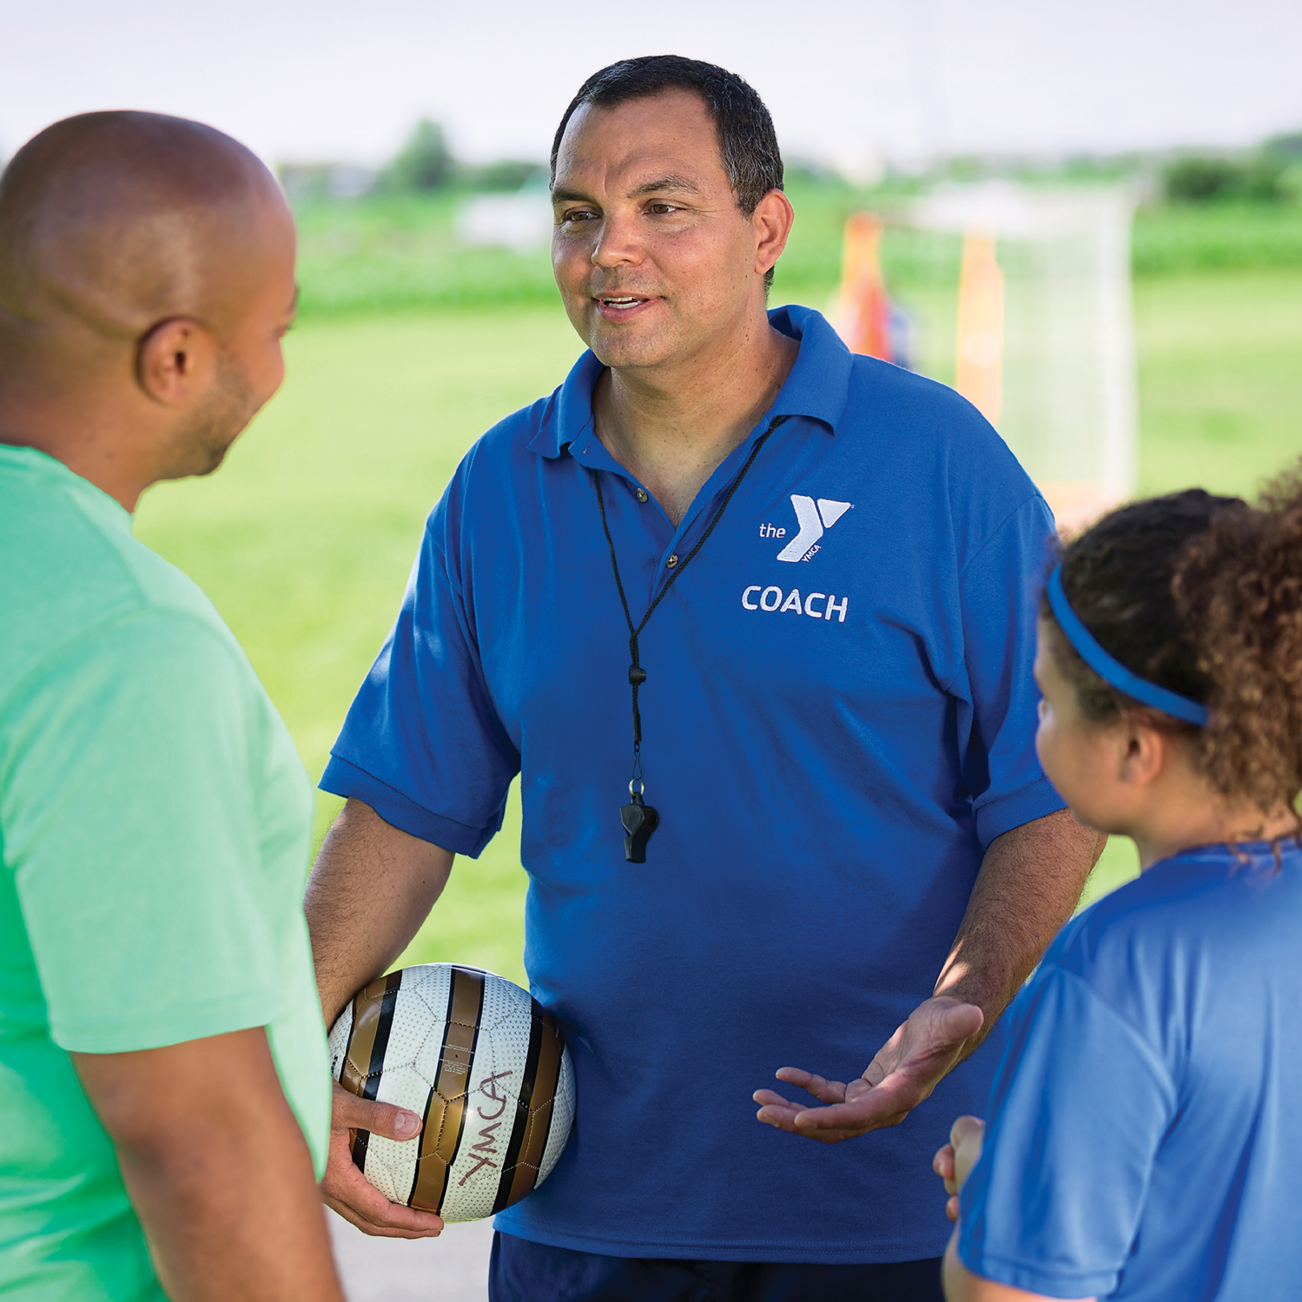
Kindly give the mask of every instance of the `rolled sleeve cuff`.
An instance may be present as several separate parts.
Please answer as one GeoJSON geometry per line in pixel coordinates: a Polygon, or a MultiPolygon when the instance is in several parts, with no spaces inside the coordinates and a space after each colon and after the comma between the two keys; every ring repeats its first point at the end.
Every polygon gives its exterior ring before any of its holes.
{"type": "Polygon", "coordinates": [[[346,798],[356,798],[371,806],[386,822],[404,832],[454,853],[476,859],[501,826],[501,812],[487,827],[475,828],[433,812],[418,804],[402,793],[346,760],[332,754],[319,783],[321,789],[346,798]]]}
{"type": "Polygon", "coordinates": [[[999,836],[1015,828],[1066,808],[1066,804],[1047,777],[1042,777],[1029,785],[1011,793],[978,804],[975,813],[976,834],[984,851],[999,836]]]}
{"type": "Polygon", "coordinates": [[[961,1230],[957,1247],[959,1258],[968,1271],[991,1281],[1047,1297],[1065,1299],[1102,1298],[1110,1295],[1117,1286],[1119,1275],[1116,1271],[1077,1272],[1057,1270],[1047,1263],[1028,1264],[999,1257],[984,1251],[961,1230]]]}

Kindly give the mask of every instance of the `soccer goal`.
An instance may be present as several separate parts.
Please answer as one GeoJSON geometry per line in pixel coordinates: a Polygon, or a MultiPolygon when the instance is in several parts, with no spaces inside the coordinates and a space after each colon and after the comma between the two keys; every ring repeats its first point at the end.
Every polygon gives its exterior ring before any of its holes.
{"type": "Polygon", "coordinates": [[[946,186],[881,217],[855,213],[847,225],[843,284],[836,310],[839,327],[851,348],[909,366],[957,388],[991,420],[1046,496],[1064,532],[1074,531],[1134,493],[1137,456],[1137,405],[1130,274],[1131,198],[1121,187],[1046,188],[1006,183],[946,186]]]}

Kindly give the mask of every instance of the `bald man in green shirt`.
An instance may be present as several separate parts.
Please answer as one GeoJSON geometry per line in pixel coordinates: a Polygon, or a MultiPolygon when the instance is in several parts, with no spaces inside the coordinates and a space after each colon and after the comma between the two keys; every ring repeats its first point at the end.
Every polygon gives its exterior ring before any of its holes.
{"type": "Polygon", "coordinates": [[[207,126],[150,114],[115,113],[78,116],[47,129],[17,153],[0,179],[0,1081],[0,1291],[7,1300],[342,1302],[315,1182],[327,1143],[331,1082],[301,905],[313,796],[291,741],[243,653],[207,598],[184,576],[131,537],[131,514],[143,489],[155,481],[209,472],[283,378],[281,343],[295,304],[293,220],[273,179],[249,151],[207,126]]]}

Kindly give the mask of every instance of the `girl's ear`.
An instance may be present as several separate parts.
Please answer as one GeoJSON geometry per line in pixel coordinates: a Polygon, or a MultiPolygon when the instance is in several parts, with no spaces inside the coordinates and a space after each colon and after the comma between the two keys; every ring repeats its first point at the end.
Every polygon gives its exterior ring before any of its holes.
{"type": "Polygon", "coordinates": [[[1172,740],[1166,733],[1150,725],[1140,716],[1128,714],[1123,726],[1122,739],[1124,749],[1121,759],[1119,775],[1122,781],[1136,788],[1148,787],[1165,771],[1170,761],[1172,740]]]}

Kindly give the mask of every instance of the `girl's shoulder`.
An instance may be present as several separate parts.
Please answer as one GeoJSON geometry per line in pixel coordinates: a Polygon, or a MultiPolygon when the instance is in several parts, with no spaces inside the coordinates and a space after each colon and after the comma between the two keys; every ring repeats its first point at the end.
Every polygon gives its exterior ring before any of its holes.
{"type": "Polygon", "coordinates": [[[1155,864],[1135,880],[1099,900],[1067,924],[1045,957],[1043,968],[1060,971],[1084,983],[1094,995],[1152,1041],[1167,1040],[1174,1026],[1202,1017],[1209,990],[1231,1003],[1271,997],[1275,986],[1286,983],[1302,936],[1302,850],[1295,841],[1274,846],[1264,843],[1231,848],[1223,845],[1195,847],[1155,864]]]}
{"type": "Polygon", "coordinates": [[[1072,954],[1074,963],[1089,965],[1118,944],[1126,944],[1141,936],[1190,940],[1202,934],[1232,936],[1235,930],[1226,923],[1240,916],[1266,927],[1269,915],[1282,913],[1287,916],[1302,905],[1302,846],[1295,838],[1275,843],[1263,842],[1231,846],[1223,844],[1191,847],[1155,864],[1139,876],[1090,905],[1064,927],[1050,953],[1072,954]]]}

